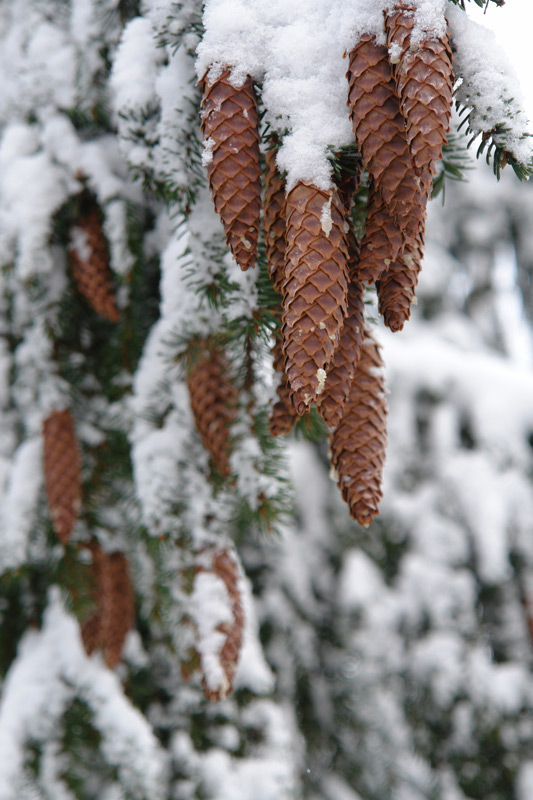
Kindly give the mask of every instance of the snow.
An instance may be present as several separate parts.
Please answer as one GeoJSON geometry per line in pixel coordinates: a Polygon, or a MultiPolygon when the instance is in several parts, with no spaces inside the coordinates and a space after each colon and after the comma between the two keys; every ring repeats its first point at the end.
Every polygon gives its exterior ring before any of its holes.
{"type": "Polygon", "coordinates": [[[24,564],[27,557],[28,540],[36,520],[38,503],[42,486],[42,441],[39,437],[23,442],[18,448],[14,456],[12,466],[9,473],[5,495],[0,506],[0,566],[2,570],[13,569],[24,564]]]}

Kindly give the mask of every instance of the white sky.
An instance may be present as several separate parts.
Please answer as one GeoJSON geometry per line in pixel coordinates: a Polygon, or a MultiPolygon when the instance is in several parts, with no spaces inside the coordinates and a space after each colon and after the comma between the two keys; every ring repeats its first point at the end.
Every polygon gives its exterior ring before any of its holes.
{"type": "MultiPolygon", "coordinates": [[[[505,49],[512,60],[519,78],[525,102],[525,109],[531,122],[533,120],[533,59],[531,33],[533,26],[533,0],[507,0],[503,7],[496,6],[493,2],[489,2],[486,13],[475,4],[474,0],[467,3],[469,13],[476,21],[489,27],[494,31],[501,45],[505,49]]],[[[529,129],[533,132],[533,121],[529,129]]]]}

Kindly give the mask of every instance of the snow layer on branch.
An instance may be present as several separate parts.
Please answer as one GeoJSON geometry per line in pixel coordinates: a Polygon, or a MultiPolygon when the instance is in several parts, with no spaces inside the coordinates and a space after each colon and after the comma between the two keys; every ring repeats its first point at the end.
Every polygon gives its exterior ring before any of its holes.
{"type": "Polygon", "coordinates": [[[454,57],[454,69],[456,78],[463,78],[455,98],[465,106],[473,109],[469,117],[469,124],[473,131],[489,132],[501,127],[501,131],[494,138],[522,164],[529,164],[533,158],[533,141],[528,135],[528,120],[523,109],[523,103],[518,79],[509,58],[499,46],[493,32],[472,20],[460,9],[450,5],[448,13],[452,37],[456,50],[454,57]]]}
{"type": "MultiPolygon", "coordinates": [[[[198,48],[197,75],[201,80],[208,70],[213,78],[227,65],[231,67],[234,83],[239,86],[248,74],[262,85],[262,100],[267,110],[267,120],[274,129],[286,134],[277,157],[278,168],[287,172],[287,190],[300,180],[311,181],[324,190],[330,188],[332,173],[327,147],[337,148],[353,143],[353,135],[347,107],[346,61],[343,56],[353,48],[363,33],[373,33],[380,42],[384,42],[383,11],[393,5],[392,0],[296,0],[290,3],[280,0],[266,3],[262,0],[208,0],[204,12],[205,35],[198,48]]],[[[415,34],[421,36],[441,33],[444,25],[444,0],[415,0],[416,10],[415,34]]]]}
{"type": "Polygon", "coordinates": [[[18,567],[25,562],[27,555],[27,545],[36,516],[39,497],[42,484],[42,443],[40,437],[23,442],[16,451],[9,475],[6,492],[0,507],[0,572],[18,567]]]}
{"type": "Polygon", "coordinates": [[[125,788],[135,798],[148,797],[156,799],[165,797],[166,761],[158,743],[146,720],[125,696],[118,677],[108,670],[99,658],[88,659],[83,649],[76,620],[67,614],[60,599],[58,589],[53,589],[41,631],[28,631],[20,643],[17,656],[6,677],[0,709],[0,793],[1,800],[11,800],[17,797],[17,778],[21,772],[25,755],[24,746],[31,738],[41,743],[62,735],[59,719],[76,695],[88,704],[94,716],[94,725],[102,737],[101,749],[109,764],[116,767],[125,788]]]}

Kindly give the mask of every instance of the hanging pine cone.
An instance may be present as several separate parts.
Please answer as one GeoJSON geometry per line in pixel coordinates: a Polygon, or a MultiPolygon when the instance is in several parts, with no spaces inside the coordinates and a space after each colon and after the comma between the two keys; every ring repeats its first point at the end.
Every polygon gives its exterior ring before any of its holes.
{"type": "Polygon", "coordinates": [[[404,244],[402,233],[378,191],[372,186],[369,195],[365,231],[361,245],[361,250],[358,269],[358,278],[364,283],[375,283],[383,272],[396,260],[404,244]]]}
{"type": "Polygon", "coordinates": [[[216,210],[222,220],[228,245],[236,261],[243,271],[256,264],[260,222],[261,182],[257,103],[252,81],[250,77],[240,86],[234,86],[230,80],[230,70],[226,69],[217,79],[210,80],[208,73],[203,84],[202,118],[205,152],[204,159],[216,210]]]}
{"type": "Polygon", "coordinates": [[[381,483],[385,458],[387,409],[382,371],[383,365],[378,345],[367,330],[361,354],[341,421],[330,437],[331,459],[343,497],[349,506],[351,515],[363,526],[368,526],[379,512],[379,503],[382,497],[381,483]]]}
{"type": "Polygon", "coordinates": [[[442,38],[432,35],[415,44],[410,40],[415,22],[414,7],[410,2],[398,2],[392,13],[386,15],[386,23],[389,50],[393,53],[394,69],[401,111],[406,121],[406,131],[414,167],[428,193],[431,191],[432,179],[436,162],[441,158],[443,144],[445,144],[451,116],[453,95],[453,78],[452,55],[447,32],[442,38]]]}
{"type": "Polygon", "coordinates": [[[283,352],[281,339],[276,336],[273,349],[273,365],[275,374],[279,377],[279,382],[277,388],[278,401],[274,405],[270,414],[269,421],[269,427],[271,435],[276,436],[289,434],[297,421],[298,416],[292,403],[285,367],[286,358],[283,352]]]}
{"type": "Polygon", "coordinates": [[[223,478],[228,478],[231,473],[229,458],[231,446],[230,437],[230,426],[236,416],[238,394],[234,385],[228,376],[228,368],[225,358],[212,342],[200,342],[191,347],[189,355],[189,368],[187,380],[191,406],[196,426],[204,446],[210,454],[213,464],[223,478]]]}
{"type": "Polygon", "coordinates": [[[265,172],[264,223],[266,254],[270,274],[275,290],[281,293],[284,276],[285,258],[285,182],[282,178],[276,166],[276,148],[273,147],[267,151],[265,158],[266,168],[265,172]]]}
{"type": "Polygon", "coordinates": [[[134,627],[135,619],[135,598],[130,576],[127,558],[121,551],[111,553],[103,553],[100,571],[100,644],[105,662],[110,669],[114,668],[121,658],[124,642],[129,631],[134,627]]]}
{"type": "Polygon", "coordinates": [[[97,540],[93,538],[88,547],[92,557],[92,561],[90,569],[90,577],[91,587],[90,596],[93,606],[93,610],[81,621],[81,636],[85,651],[88,656],[101,647],[101,577],[102,563],[104,554],[97,540]]]}
{"type": "Polygon", "coordinates": [[[77,520],[81,506],[81,461],[72,416],[68,410],[51,412],[43,424],[43,446],[44,478],[49,510],[53,528],[62,544],[67,543],[77,520]]]}
{"type": "Polygon", "coordinates": [[[288,193],[286,205],[287,241],[285,277],[283,288],[283,334],[287,376],[294,405],[300,416],[323,389],[327,369],[332,359],[344,320],[347,300],[347,250],[344,232],[344,210],[336,190],[328,192],[301,181],[288,193]]]}
{"type": "Polygon", "coordinates": [[[95,204],[90,209],[80,217],[70,231],[69,258],[69,266],[78,290],[96,312],[108,320],[115,322],[119,319],[120,315],[115,303],[111,280],[107,242],[102,227],[102,221],[100,211],[95,204]]]}
{"type": "Polygon", "coordinates": [[[405,133],[405,124],[395,92],[395,84],[386,46],[377,45],[373,36],[365,35],[350,53],[347,77],[349,84],[348,104],[354,132],[364,168],[368,170],[392,216],[411,232],[413,236],[418,233],[425,220],[425,200],[416,179],[405,133]]]}
{"type": "Polygon", "coordinates": [[[381,276],[377,284],[377,289],[379,304],[379,313],[383,315],[385,324],[394,332],[400,331],[410,316],[412,305],[415,301],[415,291],[420,271],[423,254],[423,238],[420,233],[416,240],[410,240],[403,253],[381,276]]]}
{"type": "Polygon", "coordinates": [[[348,287],[348,298],[346,318],[340,336],[339,343],[328,371],[323,393],[318,397],[317,403],[321,416],[330,428],[336,427],[341,419],[359,359],[364,338],[364,287],[358,276],[358,263],[359,247],[351,224],[346,236],[349,256],[349,269],[350,279],[348,287]]]}
{"type": "Polygon", "coordinates": [[[226,679],[224,685],[216,688],[208,685],[205,675],[203,680],[205,695],[211,700],[225,699],[233,690],[235,676],[242,645],[244,626],[244,613],[239,585],[239,573],[234,554],[230,555],[229,550],[222,550],[213,557],[212,572],[220,578],[225,584],[231,604],[232,622],[222,626],[222,631],[227,635],[219,654],[220,663],[226,679]]]}

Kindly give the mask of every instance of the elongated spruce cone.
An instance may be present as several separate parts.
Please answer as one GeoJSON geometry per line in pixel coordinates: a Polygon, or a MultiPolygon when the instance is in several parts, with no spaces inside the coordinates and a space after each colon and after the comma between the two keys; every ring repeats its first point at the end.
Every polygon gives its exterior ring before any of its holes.
{"type": "Polygon", "coordinates": [[[68,410],[51,412],[43,424],[43,452],[45,488],[52,525],[55,532],[62,544],[66,544],[77,521],[81,506],[81,460],[72,416],[68,410]]]}
{"type": "Polygon", "coordinates": [[[230,81],[230,70],[226,69],[221,76],[212,81],[206,76],[203,86],[202,113],[201,127],[204,137],[205,155],[204,159],[216,210],[222,220],[228,245],[235,259],[243,271],[254,266],[257,258],[257,245],[260,225],[261,179],[257,103],[252,81],[250,77],[240,86],[234,86],[230,81]]]}
{"type": "Polygon", "coordinates": [[[231,446],[230,433],[230,426],[236,416],[238,392],[228,375],[228,366],[222,353],[212,343],[206,342],[192,347],[187,381],[194,420],[204,446],[210,454],[213,464],[223,478],[228,478],[231,472],[229,458],[231,446]]]}
{"type": "Polygon", "coordinates": [[[109,668],[113,668],[121,659],[124,642],[129,631],[134,628],[135,618],[135,597],[130,575],[127,557],[121,552],[103,553],[100,574],[100,644],[105,662],[109,668]]]}
{"type": "Polygon", "coordinates": [[[285,368],[286,360],[283,352],[281,339],[277,336],[274,341],[273,354],[273,364],[275,375],[280,379],[276,390],[278,399],[274,405],[269,416],[269,428],[271,435],[276,436],[289,434],[293,428],[298,418],[298,416],[292,402],[285,368]]]}
{"type": "Polygon", "coordinates": [[[388,45],[394,55],[394,70],[401,111],[406,121],[407,136],[414,166],[428,192],[430,192],[436,162],[441,158],[443,144],[445,144],[452,111],[453,89],[453,76],[452,55],[447,31],[443,37],[430,36],[412,44],[411,37],[415,21],[412,3],[400,2],[386,18],[388,45]]]}
{"type": "Polygon", "coordinates": [[[94,204],[89,211],[78,219],[70,232],[69,257],[69,264],[71,272],[78,290],[96,312],[106,319],[115,322],[119,319],[120,315],[116,306],[109,265],[108,245],[103,231],[101,215],[98,207],[94,204]]]}
{"type": "Polygon", "coordinates": [[[101,548],[97,540],[93,539],[90,544],[92,559],[91,574],[93,586],[92,591],[95,608],[80,625],[83,644],[88,656],[96,650],[101,650],[106,664],[111,669],[119,663],[127,634],[134,627],[135,615],[135,598],[130,576],[127,558],[122,552],[105,553],[101,548]]]}
{"type": "Polygon", "coordinates": [[[387,408],[383,375],[383,364],[379,347],[371,335],[367,332],[342,419],[330,437],[331,463],[337,475],[338,483],[344,499],[348,503],[351,515],[363,526],[368,526],[379,512],[379,503],[382,497],[382,479],[387,439],[386,428],[387,408]]]}
{"type": "Polygon", "coordinates": [[[295,409],[300,416],[322,391],[328,368],[338,342],[346,311],[348,285],[347,274],[347,249],[344,231],[344,210],[336,190],[324,191],[309,183],[300,182],[288,193],[286,205],[287,241],[285,277],[283,288],[283,336],[287,375],[295,409]]]}
{"type": "Polygon", "coordinates": [[[365,231],[361,244],[361,249],[358,270],[358,278],[364,283],[371,284],[376,282],[380,276],[397,258],[404,245],[404,240],[401,229],[393,218],[389,209],[383,200],[379,191],[372,187],[369,194],[365,231]]]}
{"type": "Polygon", "coordinates": [[[360,358],[364,335],[364,287],[357,274],[358,266],[358,243],[351,225],[346,235],[349,255],[349,269],[350,279],[348,287],[348,297],[346,318],[340,336],[339,343],[328,371],[324,389],[317,402],[321,416],[330,428],[336,427],[342,417],[343,411],[348,398],[356,368],[360,358]]]}
{"type": "Polygon", "coordinates": [[[263,222],[264,226],[266,253],[269,271],[275,289],[281,293],[284,276],[286,240],[285,233],[286,228],[285,217],[285,183],[278,170],[275,162],[277,149],[273,147],[267,151],[265,158],[266,167],[265,174],[264,217],[263,222]]]}
{"type": "Polygon", "coordinates": [[[389,62],[387,47],[377,44],[372,36],[365,34],[349,55],[349,67],[347,73],[349,85],[348,102],[353,129],[364,167],[368,170],[392,215],[415,235],[425,218],[425,201],[415,174],[406,136],[404,119],[400,111],[392,69],[389,62]]]}
{"type": "Polygon", "coordinates": [[[226,548],[213,553],[210,565],[206,564],[207,552],[201,553],[203,563],[198,567],[197,572],[209,572],[221,579],[226,588],[231,610],[231,621],[220,625],[217,630],[226,635],[222,645],[217,654],[209,654],[209,658],[217,658],[220,670],[207,669],[208,665],[204,663],[203,649],[200,645],[200,658],[203,675],[202,680],[204,691],[209,700],[222,700],[232,693],[237,668],[242,647],[245,619],[240,587],[239,569],[237,563],[237,557],[233,549],[226,548]],[[220,680],[215,683],[214,678],[217,673],[222,675],[220,680]]]}
{"type": "Polygon", "coordinates": [[[421,234],[417,239],[411,240],[400,257],[382,275],[377,284],[379,314],[383,315],[385,325],[395,332],[400,331],[410,316],[412,305],[415,301],[415,291],[420,271],[423,254],[423,238],[421,234]]]}

